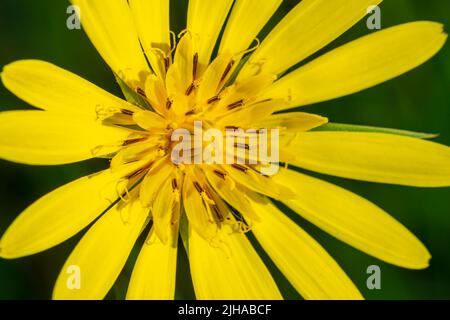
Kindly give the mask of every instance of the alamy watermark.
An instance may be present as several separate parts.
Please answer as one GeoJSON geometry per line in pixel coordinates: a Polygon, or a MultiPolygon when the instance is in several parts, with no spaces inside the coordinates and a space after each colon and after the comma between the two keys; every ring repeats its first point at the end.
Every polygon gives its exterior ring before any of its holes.
{"type": "Polygon", "coordinates": [[[224,130],[212,128],[204,129],[202,121],[194,121],[193,131],[183,128],[174,129],[171,135],[172,148],[171,157],[172,162],[177,165],[196,164],[228,164],[251,165],[258,165],[260,172],[264,175],[271,176],[279,172],[279,129],[245,129],[234,127],[228,127],[224,130]]]}
{"type": "Polygon", "coordinates": [[[381,270],[379,266],[377,265],[369,265],[367,269],[366,273],[370,275],[367,279],[366,284],[366,285],[369,290],[380,290],[381,288],[381,270]]]}
{"type": "Polygon", "coordinates": [[[70,265],[69,267],[68,265],[66,272],[68,275],[66,283],[67,288],[70,290],[77,290],[81,289],[81,270],[79,266],[75,265],[70,265]]]}
{"type": "Polygon", "coordinates": [[[369,30],[380,30],[381,28],[381,10],[379,6],[373,5],[367,8],[367,14],[371,14],[370,15],[367,20],[366,25],[369,30]]]}
{"type": "Polygon", "coordinates": [[[81,10],[78,6],[74,5],[70,5],[69,7],[68,5],[66,12],[69,16],[66,21],[66,25],[69,30],[80,30],[81,28],[81,10]]]}

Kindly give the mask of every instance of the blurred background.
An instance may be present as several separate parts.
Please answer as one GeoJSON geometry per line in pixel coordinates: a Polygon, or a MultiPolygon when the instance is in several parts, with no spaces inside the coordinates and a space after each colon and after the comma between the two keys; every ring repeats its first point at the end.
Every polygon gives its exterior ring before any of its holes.
{"type": "MultiPolygon", "coordinates": [[[[322,176],[321,177],[355,192],[378,204],[406,226],[423,241],[433,256],[430,267],[422,271],[413,271],[391,266],[366,255],[336,240],[290,212],[289,216],[312,234],[334,257],[353,280],[367,299],[450,299],[450,189],[424,189],[358,182],[322,176]],[[381,290],[370,290],[366,288],[367,267],[374,264],[381,267],[381,290]]],[[[307,107],[301,110],[327,116],[334,122],[379,126],[413,130],[440,134],[436,141],[450,146],[450,46],[448,42],[443,50],[429,62],[407,74],[371,89],[348,97],[307,107]]],[[[0,5],[0,67],[19,59],[41,59],[51,62],[75,73],[117,95],[122,95],[109,69],[81,30],[67,30],[66,25],[68,0],[1,0],[0,5]]],[[[79,177],[107,167],[107,160],[95,160],[66,166],[46,167],[32,167],[0,161],[0,235],[18,214],[36,199],[59,186],[79,177]]],[[[0,299],[47,299],[51,297],[52,287],[66,258],[83,233],[50,250],[30,257],[9,261],[0,259],[0,299]]],[[[433,20],[445,24],[447,33],[450,28],[450,2],[438,0],[427,1],[391,0],[381,4],[383,28],[415,20],[433,20]]],[[[194,299],[186,255],[180,249],[177,279],[177,299],[194,299]]],[[[107,297],[111,299],[123,299],[136,254],[135,249],[118,281],[107,297]]],[[[172,29],[177,33],[185,27],[187,0],[173,0],[171,7],[172,29]]],[[[31,108],[27,104],[17,98],[0,85],[0,111],[31,108]]],[[[322,52],[363,35],[374,32],[367,29],[363,20],[322,52]]],[[[286,299],[299,299],[300,297],[271,262],[267,262],[286,299]]],[[[296,4],[299,0],[286,0],[270,24],[261,34],[261,39],[273,25],[296,4]]]]}

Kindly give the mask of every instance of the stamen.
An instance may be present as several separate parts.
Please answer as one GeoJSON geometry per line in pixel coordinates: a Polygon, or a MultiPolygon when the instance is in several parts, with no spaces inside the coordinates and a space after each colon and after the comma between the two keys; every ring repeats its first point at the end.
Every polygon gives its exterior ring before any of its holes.
{"type": "Polygon", "coordinates": [[[147,96],[145,92],[142,88],[138,87],[136,89],[136,93],[137,93],[142,96],[142,97],[147,98],[147,96]]]}
{"type": "Polygon", "coordinates": [[[177,181],[176,179],[172,179],[172,189],[175,190],[173,191],[178,190],[178,186],[177,181]]]}
{"type": "Polygon", "coordinates": [[[245,173],[247,173],[248,169],[247,167],[239,164],[232,164],[231,166],[236,169],[241,171],[245,173]]]}
{"type": "Polygon", "coordinates": [[[235,63],[234,59],[233,61],[232,59],[229,64],[227,66],[221,78],[220,82],[223,82],[229,74],[231,71],[235,63]]]}
{"type": "Polygon", "coordinates": [[[214,170],[213,172],[218,176],[224,180],[225,180],[226,176],[226,174],[218,170],[214,170]]]}
{"type": "Polygon", "coordinates": [[[204,191],[200,184],[197,182],[195,181],[193,182],[194,186],[199,193],[202,194],[204,191]]]}
{"type": "Polygon", "coordinates": [[[149,164],[139,169],[127,177],[128,181],[129,180],[133,178],[138,176],[146,171],[151,168],[152,163],[149,164]]]}
{"type": "Polygon", "coordinates": [[[193,59],[193,79],[195,80],[197,78],[197,74],[198,62],[199,57],[198,53],[195,53],[193,59]]]}
{"type": "Polygon", "coordinates": [[[229,105],[226,107],[230,110],[232,110],[236,108],[241,107],[244,105],[244,100],[242,99],[229,105]]]}
{"type": "Polygon", "coordinates": [[[241,128],[234,126],[226,126],[225,129],[228,130],[238,130],[241,128]]]}
{"type": "Polygon", "coordinates": [[[167,55],[164,59],[164,65],[166,74],[167,73],[169,69],[170,65],[170,59],[167,55]]]}
{"type": "Polygon", "coordinates": [[[253,47],[250,47],[249,49],[236,53],[235,57],[236,56],[239,56],[247,54],[252,52],[258,49],[260,45],[261,42],[260,41],[258,38],[256,38],[253,40],[257,42],[256,43],[253,47]]]}
{"type": "Polygon", "coordinates": [[[192,92],[193,92],[196,87],[195,83],[193,83],[195,82],[191,83],[189,87],[187,89],[185,93],[186,96],[190,96],[192,92]]]}
{"type": "Polygon", "coordinates": [[[224,218],[219,209],[217,205],[211,205],[211,209],[212,208],[215,215],[219,222],[224,222],[225,219],[224,218]]]}
{"type": "Polygon", "coordinates": [[[134,111],[129,110],[125,109],[121,109],[121,113],[127,115],[132,116],[134,113],[134,111]]]}
{"type": "Polygon", "coordinates": [[[136,139],[132,139],[124,141],[123,146],[128,146],[135,143],[141,142],[146,140],[146,138],[138,138],[136,139]]]}
{"type": "Polygon", "coordinates": [[[216,102],[221,100],[221,99],[218,95],[216,96],[215,96],[211,98],[207,101],[207,104],[212,104],[216,102]]]}
{"type": "Polygon", "coordinates": [[[166,109],[169,110],[171,109],[173,102],[169,97],[166,102],[166,109]]]}

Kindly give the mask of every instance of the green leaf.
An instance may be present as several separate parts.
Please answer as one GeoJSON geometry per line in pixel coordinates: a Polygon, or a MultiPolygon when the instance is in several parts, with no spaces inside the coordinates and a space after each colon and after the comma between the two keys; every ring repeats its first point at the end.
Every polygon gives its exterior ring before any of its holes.
{"type": "Polygon", "coordinates": [[[143,107],[150,110],[154,110],[153,109],[146,99],[130,88],[121,78],[116,75],[116,80],[120,87],[127,101],[135,105],[143,107]]]}
{"type": "Polygon", "coordinates": [[[415,138],[424,139],[430,139],[434,138],[438,136],[438,134],[434,134],[418,132],[396,129],[369,126],[355,125],[348,124],[330,123],[326,124],[316,128],[312,129],[312,131],[336,131],[359,132],[367,132],[382,133],[398,135],[406,136],[415,138]]]}

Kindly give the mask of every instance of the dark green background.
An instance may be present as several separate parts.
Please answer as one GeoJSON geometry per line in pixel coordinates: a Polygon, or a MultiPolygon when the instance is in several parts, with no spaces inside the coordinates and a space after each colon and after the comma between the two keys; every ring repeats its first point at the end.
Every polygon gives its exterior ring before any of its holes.
{"type": "MultiPolygon", "coordinates": [[[[366,298],[374,299],[450,299],[450,189],[423,189],[375,184],[325,177],[329,180],[347,188],[375,202],[403,223],[425,243],[433,256],[430,268],[423,271],[412,271],[391,266],[359,252],[327,235],[294,215],[291,216],[325,246],[355,282],[366,298]],[[380,265],[382,272],[382,289],[371,291],[366,288],[366,267],[373,264],[380,265]]],[[[444,49],[428,63],[394,80],[358,94],[305,108],[302,110],[327,116],[334,122],[392,127],[442,134],[435,140],[450,146],[450,58],[448,42],[444,49]]],[[[67,69],[120,96],[120,91],[111,73],[82,31],[69,31],[66,27],[68,1],[60,0],[1,0],[0,5],[0,67],[15,60],[31,58],[49,61],[67,69]]],[[[107,163],[103,160],[96,160],[67,166],[47,167],[32,167],[0,161],[0,235],[27,205],[51,190],[78,177],[106,167],[107,163]]],[[[53,284],[64,261],[78,240],[78,236],[57,247],[37,255],[13,261],[0,260],[0,299],[46,299],[50,297],[53,284]]],[[[382,23],[385,27],[416,20],[432,20],[444,23],[448,29],[450,25],[450,3],[446,0],[421,1],[417,0],[388,0],[382,6],[382,23]]],[[[180,253],[180,264],[178,269],[177,298],[193,298],[185,255],[180,253]]],[[[172,30],[179,32],[185,23],[186,2],[182,0],[173,0],[172,30]]],[[[29,108],[0,85],[0,110],[29,108]]],[[[368,33],[364,20],[330,46],[326,50],[368,33]]],[[[119,298],[123,296],[132,264],[129,262],[119,281],[108,297],[119,298]]],[[[287,299],[299,298],[295,291],[270,263],[270,267],[287,299]]],[[[299,1],[287,0],[273,20],[271,25],[299,1]]]]}

